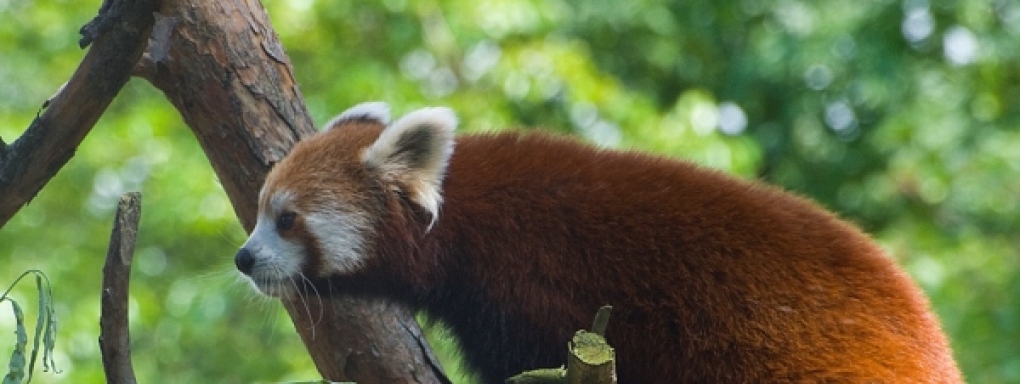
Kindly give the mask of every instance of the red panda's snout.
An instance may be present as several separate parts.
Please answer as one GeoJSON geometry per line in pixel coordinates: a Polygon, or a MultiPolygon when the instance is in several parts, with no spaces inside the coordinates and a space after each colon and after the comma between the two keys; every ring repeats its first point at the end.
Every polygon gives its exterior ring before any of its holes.
{"type": "Polygon", "coordinates": [[[297,236],[285,236],[290,232],[297,230],[296,226],[299,219],[297,212],[284,209],[279,203],[286,201],[287,195],[271,199],[271,205],[261,210],[256,226],[248,239],[235,256],[235,265],[242,274],[247,277],[257,290],[265,295],[282,297],[289,296],[301,281],[303,265],[310,251],[297,236]]]}
{"type": "Polygon", "coordinates": [[[373,238],[373,229],[379,219],[377,210],[371,209],[371,202],[386,199],[372,194],[387,193],[403,196],[429,213],[434,225],[442,201],[440,185],[452,150],[456,118],[451,110],[444,108],[427,108],[411,113],[390,124],[387,104],[375,102],[361,104],[351,108],[329,122],[323,131],[298,143],[289,155],[271,170],[260,193],[258,221],[249,238],[235,256],[235,266],[260,292],[271,296],[286,297],[300,292],[309,285],[313,288],[324,279],[340,277],[358,272],[372,256],[366,239],[373,238]]]}

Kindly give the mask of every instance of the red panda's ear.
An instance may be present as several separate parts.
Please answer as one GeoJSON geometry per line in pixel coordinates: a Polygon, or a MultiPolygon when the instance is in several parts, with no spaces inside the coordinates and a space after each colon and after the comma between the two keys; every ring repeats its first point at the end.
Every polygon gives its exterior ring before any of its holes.
{"type": "Polygon", "coordinates": [[[362,122],[377,123],[384,126],[390,124],[390,108],[388,104],[384,102],[365,102],[354,106],[348,109],[337,116],[324,125],[323,131],[327,131],[337,126],[350,122],[362,122]]]}
{"type": "Polygon", "coordinates": [[[384,129],[377,140],[363,153],[363,160],[366,167],[378,173],[382,179],[397,188],[408,188],[404,192],[415,202],[425,208],[432,214],[433,220],[438,217],[439,206],[442,200],[441,185],[454,145],[454,130],[457,124],[457,117],[450,108],[425,108],[409,113],[384,129]]]}

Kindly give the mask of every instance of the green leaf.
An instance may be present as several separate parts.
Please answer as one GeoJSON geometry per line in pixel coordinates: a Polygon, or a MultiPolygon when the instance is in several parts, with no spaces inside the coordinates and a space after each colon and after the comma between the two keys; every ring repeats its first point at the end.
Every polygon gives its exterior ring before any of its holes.
{"type": "Polygon", "coordinates": [[[51,286],[45,274],[37,270],[30,270],[21,274],[0,297],[0,301],[10,301],[15,315],[17,341],[9,365],[9,371],[2,384],[14,383],[31,382],[32,377],[40,346],[40,337],[42,338],[43,360],[44,370],[48,371],[51,366],[56,370],[52,355],[53,348],[55,344],[56,328],[51,286]],[[28,338],[23,311],[18,303],[12,299],[8,298],[8,293],[27,275],[35,275],[38,295],[38,314],[37,321],[33,335],[33,344],[30,356],[26,359],[26,353],[28,338]],[[24,366],[28,363],[27,371],[24,366]],[[27,380],[24,379],[27,372],[27,380]]]}
{"type": "Polygon", "coordinates": [[[24,378],[25,360],[25,350],[28,339],[24,324],[24,315],[20,306],[16,301],[4,298],[11,303],[16,322],[16,342],[14,351],[9,364],[9,372],[4,378],[3,384],[20,384],[24,378]]]}
{"type": "Polygon", "coordinates": [[[31,356],[28,361],[28,377],[27,382],[31,382],[37,357],[41,334],[43,333],[44,322],[48,319],[46,308],[49,301],[43,289],[43,283],[41,275],[35,273],[37,287],[38,303],[38,313],[37,320],[33,337],[33,344],[31,352],[31,356]]]}
{"type": "Polygon", "coordinates": [[[57,320],[52,298],[53,298],[52,287],[46,275],[40,272],[46,283],[45,297],[46,306],[45,304],[46,318],[46,329],[43,336],[43,363],[44,371],[48,371],[51,369],[56,373],[62,372],[57,369],[53,357],[53,353],[57,332],[57,320]]]}

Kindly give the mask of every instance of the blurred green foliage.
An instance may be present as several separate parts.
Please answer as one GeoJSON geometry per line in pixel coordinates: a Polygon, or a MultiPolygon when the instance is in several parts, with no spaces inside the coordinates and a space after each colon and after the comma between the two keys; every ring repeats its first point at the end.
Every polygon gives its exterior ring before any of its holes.
{"type": "MultiPolygon", "coordinates": [[[[607,146],[641,149],[689,159],[749,178],[760,178],[813,198],[871,232],[926,290],[949,335],[968,380],[977,383],[1020,382],[1020,149],[1020,4],[1013,0],[883,0],[863,2],[790,0],[678,1],[483,0],[267,1],[265,5],[291,58],[310,111],[319,123],[358,101],[388,100],[399,114],[429,104],[452,105],[459,113],[464,131],[519,127],[558,130],[607,146]]],[[[55,354],[65,373],[36,375],[36,382],[104,382],[97,345],[100,272],[116,201],[123,191],[142,190],[144,201],[131,301],[134,361],[141,382],[263,382],[316,379],[315,370],[279,304],[256,296],[234,274],[231,259],[244,234],[197,143],[169,103],[146,82],[133,79],[92,132],[71,162],[0,233],[0,282],[10,281],[27,269],[41,269],[51,277],[61,334],[55,354]]],[[[29,124],[43,102],[66,80],[84,53],[76,48],[77,29],[95,14],[100,2],[0,0],[0,137],[12,142],[29,124]]],[[[0,329],[13,329],[14,318],[0,313],[0,329]]],[[[30,304],[32,292],[15,292],[14,299],[30,304]]],[[[448,342],[435,343],[445,357],[453,353],[448,342]]],[[[0,337],[0,346],[14,346],[13,334],[0,337]]]]}

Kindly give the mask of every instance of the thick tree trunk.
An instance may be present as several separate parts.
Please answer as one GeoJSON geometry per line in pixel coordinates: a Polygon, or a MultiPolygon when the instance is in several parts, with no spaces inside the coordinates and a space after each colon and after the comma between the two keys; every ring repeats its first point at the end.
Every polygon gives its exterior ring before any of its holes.
{"type": "MultiPolygon", "coordinates": [[[[260,3],[253,1],[165,0],[157,18],[149,50],[138,68],[138,74],[160,89],[175,106],[196,135],[245,228],[250,232],[255,223],[258,192],[269,168],[286,154],[297,140],[314,132],[313,124],[306,110],[287,57],[260,3]]],[[[328,380],[367,383],[423,383],[446,382],[410,310],[378,301],[340,297],[332,299],[311,298],[308,302],[283,302],[320,372],[328,380]]]]}

